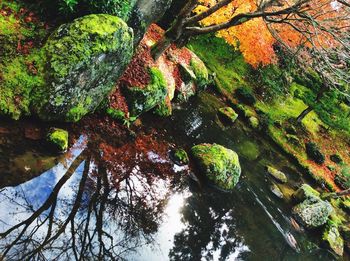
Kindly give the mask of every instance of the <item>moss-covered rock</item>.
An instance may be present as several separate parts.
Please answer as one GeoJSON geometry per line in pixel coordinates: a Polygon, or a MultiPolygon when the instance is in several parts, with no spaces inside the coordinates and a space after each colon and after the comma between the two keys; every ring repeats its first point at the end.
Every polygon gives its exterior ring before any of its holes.
{"type": "Polygon", "coordinates": [[[150,79],[151,77],[151,82],[147,86],[143,88],[137,87],[126,87],[124,91],[127,101],[130,113],[133,116],[137,116],[152,109],[163,102],[167,95],[167,84],[165,79],[161,71],[158,68],[154,67],[149,69],[150,79]]]}
{"type": "Polygon", "coordinates": [[[187,152],[183,149],[178,149],[174,151],[173,151],[172,155],[174,160],[176,164],[181,165],[187,165],[189,162],[189,158],[187,152]]]}
{"type": "Polygon", "coordinates": [[[270,186],[270,189],[273,194],[279,198],[282,198],[280,199],[284,198],[284,194],[283,193],[279,187],[276,183],[272,183],[270,186]]]}
{"type": "Polygon", "coordinates": [[[325,160],[325,158],[320,149],[317,145],[317,144],[313,142],[309,142],[305,144],[306,148],[306,152],[309,158],[315,162],[319,164],[323,164],[325,160]]]}
{"type": "Polygon", "coordinates": [[[330,203],[317,198],[308,198],[301,203],[295,206],[292,211],[296,219],[307,228],[316,228],[326,224],[329,216],[334,211],[330,203]]]}
{"type": "Polygon", "coordinates": [[[235,122],[238,117],[238,114],[230,107],[223,107],[218,110],[219,116],[226,121],[233,123],[235,122]]]}
{"type": "Polygon", "coordinates": [[[45,74],[46,81],[45,88],[41,88],[35,91],[40,99],[34,101],[34,106],[37,113],[42,120],[57,120],[73,122],[80,120],[83,116],[90,112],[94,111],[104,98],[108,95],[115,85],[116,80],[121,75],[131,58],[133,50],[132,46],[133,36],[131,29],[120,18],[110,15],[90,15],[77,19],[71,23],[60,26],[49,38],[44,47],[47,64],[45,74]]]}
{"type": "Polygon", "coordinates": [[[270,166],[266,166],[266,170],[268,174],[272,176],[273,178],[282,183],[286,183],[288,180],[286,175],[282,172],[270,166]]]}
{"type": "Polygon", "coordinates": [[[67,150],[68,148],[68,137],[69,135],[67,131],[62,129],[55,128],[51,128],[48,133],[46,139],[49,144],[55,151],[59,152],[63,152],[67,150]]]}
{"type": "Polygon", "coordinates": [[[320,193],[316,190],[311,187],[310,185],[306,184],[302,184],[299,188],[294,194],[293,192],[293,197],[296,202],[301,202],[307,199],[318,198],[320,197],[320,193]]]}
{"type": "Polygon", "coordinates": [[[333,251],[339,256],[343,256],[344,247],[344,243],[343,239],[340,234],[337,226],[331,222],[328,222],[328,223],[323,233],[322,239],[325,244],[333,251]]]}
{"type": "Polygon", "coordinates": [[[241,169],[237,153],[220,145],[216,144],[200,144],[192,147],[191,152],[199,169],[203,172],[209,180],[222,189],[229,190],[234,188],[238,182],[241,174],[241,169]]]}

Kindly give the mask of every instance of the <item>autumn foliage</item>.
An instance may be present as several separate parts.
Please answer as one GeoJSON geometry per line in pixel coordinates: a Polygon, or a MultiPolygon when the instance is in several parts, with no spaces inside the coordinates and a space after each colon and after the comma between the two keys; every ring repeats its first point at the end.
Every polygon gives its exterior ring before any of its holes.
{"type": "MultiPolygon", "coordinates": [[[[250,19],[239,24],[217,32],[218,36],[223,38],[230,44],[241,51],[246,61],[254,67],[261,65],[266,65],[276,61],[276,55],[274,51],[274,45],[279,41],[286,47],[292,48],[317,49],[321,52],[323,48],[337,48],[341,47],[341,41],[346,35],[350,25],[350,19],[349,6],[337,1],[327,0],[312,0],[308,1],[294,0],[266,1],[242,0],[234,0],[209,16],[200,21],[201,27],[209,27],[213,25],[226,23],[239,14],[252,14],[257,12],[275,14],[270,16],[266,15],[250,19]],[[287,14],[274,15],[279,11],[284,10],[296,4],[298,2],[303,2],[297,9],[287,14]]],[[[208,10],[219,2],[219,0],[198,0],[198,5],[194,10],[197,15],[208,10]]]]}

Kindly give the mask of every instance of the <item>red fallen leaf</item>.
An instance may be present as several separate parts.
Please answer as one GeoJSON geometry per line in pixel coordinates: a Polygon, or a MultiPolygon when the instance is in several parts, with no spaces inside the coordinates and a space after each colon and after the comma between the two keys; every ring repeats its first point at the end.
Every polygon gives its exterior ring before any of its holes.
{"type": "Polygon", "coordinates": [[[37,75],[38,73],[38,71],[34,64],[34,62],[26,62],[27,68],[29,72],[33,75],[37,75]]]}

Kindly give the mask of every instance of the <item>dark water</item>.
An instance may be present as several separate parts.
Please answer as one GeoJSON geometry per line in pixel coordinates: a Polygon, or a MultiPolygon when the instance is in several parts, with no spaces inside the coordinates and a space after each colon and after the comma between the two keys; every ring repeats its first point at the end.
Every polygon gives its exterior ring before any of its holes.
{"type": "Polygon", "coordinates": [[[45,152],[44,145],[35,140],[24,139],[16,131],[0,125],[0,256],[7,260],[200,260],[334,260],[332,254],[320,246],[316,236],[292,225],[290,196],[296,186],[304,182],[296,168],[270,144],[252,133],[239,121],[233,126],[225,126],[218,120],[215,111],[223,104],[216,98],[208,94],[203,94],[186,105],[186,110],[177,109],[171,119],[158,119],[148,115],[143,120],[144,126],[150,126],[134,139],[116,142],[116,138],[103,137],[97,142],[83,131],[69,152],[59,157],[50,156],[45,152]],[[241,179],[235,190],[230,193],[219,191],[191,179],[193,168],[177,166],[169,157],[169,151],[176,146],[187,148],[202,142],[217,143],[233,149],[239,154],[243,172],[241,179]],[[283,200],[277,197],[269,190],[273,181],[266,176],[264,168],[268,163],[282,170],[290,177],[287,185],[279,185],[285,196],[283,200]]]}

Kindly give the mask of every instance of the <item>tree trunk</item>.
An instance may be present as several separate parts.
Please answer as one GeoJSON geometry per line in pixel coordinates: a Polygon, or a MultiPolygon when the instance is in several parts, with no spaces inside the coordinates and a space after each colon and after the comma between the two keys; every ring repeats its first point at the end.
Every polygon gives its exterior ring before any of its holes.
{"type": "Polygon", "coordinates": [[[310,106],[308,107],[303,111],[301,113],[297,118],[297,122],[299,123],[303,122],[301,121],[314,109],[310,106]]]}

